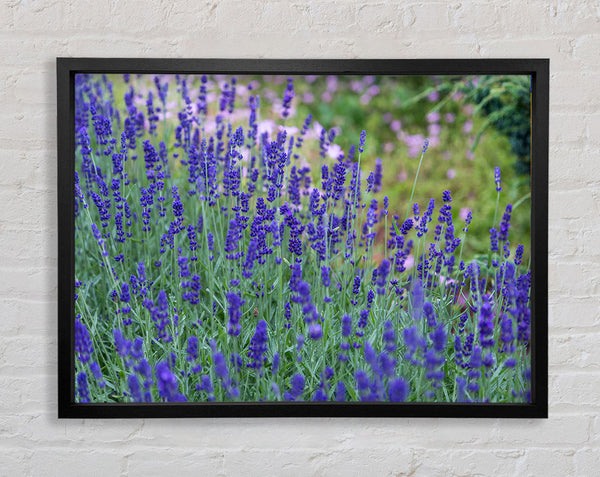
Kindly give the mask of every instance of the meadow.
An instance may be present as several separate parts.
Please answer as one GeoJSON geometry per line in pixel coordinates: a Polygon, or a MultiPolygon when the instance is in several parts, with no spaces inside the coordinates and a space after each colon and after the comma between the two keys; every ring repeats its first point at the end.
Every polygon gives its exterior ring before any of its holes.
{"type": "Polygon", "coordinates": [[[77,75],[75,90],[76,167],[75,188],[75,364],[77,402],[366,401],[423,402],[530,402],[530,190],[526,164],[529,133],[515,120],[528,104],[528,77],[454,78],[351,76],[77,75]]]}

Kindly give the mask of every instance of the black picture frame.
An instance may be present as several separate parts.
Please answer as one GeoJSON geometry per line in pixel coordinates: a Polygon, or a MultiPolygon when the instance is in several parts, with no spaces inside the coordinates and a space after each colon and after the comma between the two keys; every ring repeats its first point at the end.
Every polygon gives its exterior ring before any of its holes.
{"type": "Polygon", "coordinates": [[[57,58],[58,212],[58,418],[174,418],[207,417],[409,417],[548,418],[548,324],[547,315],[548,196],[549,59],[439,59],[341,60],[302,59],[294,60],[238,59],[162,59],[122,58],[57,58]],[[531,265],[532,275],[531,298],[531,404],[439,403],[320,403],[314,402],[190,403],[114,404],[81,404],[75,402],[74,363],[74,283],[75,271],[74,248],[74,172],[75,168],[74,91],[75,76],[80,73],[279,74],[336,74],[439,75],[506,74],[526,74],[532,77],[531,178],[531,265]]]}

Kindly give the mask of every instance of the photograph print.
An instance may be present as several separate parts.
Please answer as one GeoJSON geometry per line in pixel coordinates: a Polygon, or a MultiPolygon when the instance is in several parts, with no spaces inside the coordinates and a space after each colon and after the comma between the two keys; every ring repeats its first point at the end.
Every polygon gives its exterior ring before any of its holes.
{"type": "Polygon", "coordinates": [[[532,402],[532,76],[524,74],[469,74],[459,75],[134,73],[74,73],[74,286],[71,378],[74,404],[241,403],[315,403],[528,404],[532,402]]]}

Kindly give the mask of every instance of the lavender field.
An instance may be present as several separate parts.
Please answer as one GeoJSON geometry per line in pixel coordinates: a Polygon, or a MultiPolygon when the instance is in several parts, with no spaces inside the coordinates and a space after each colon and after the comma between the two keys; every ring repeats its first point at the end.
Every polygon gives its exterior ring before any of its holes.
{"type": "Polygon", "coordinates": [[[529,131],[498,106],[499,101],[529,101],[529,77],[457,79],[451,85],[429,78],[274,76],[76,75],[75,376],[77,402],[368,401],[419,402],[530,402],[530,206],[527,167],[529,131]]]}

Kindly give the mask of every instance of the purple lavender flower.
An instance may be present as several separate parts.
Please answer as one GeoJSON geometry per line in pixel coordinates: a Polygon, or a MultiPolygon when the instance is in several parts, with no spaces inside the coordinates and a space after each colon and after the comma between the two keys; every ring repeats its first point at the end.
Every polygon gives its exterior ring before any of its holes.
{"type": "Polygon", "coordinates": [[[106,384],[101,370],[99,364],[96,362],[92,362],[90,365],[90,369],[92,372],[97,382],[97,383],[100,388],[104,388],[106,384]]]}
{"type": "Polygon", "coordinates": [[[390,271],[390,263],[387,259],[383,259],[377,271],[377,282],[376,280],[377,288],[377,293],[381,295],[385,294],[385,288],[387,280],[387,277],[390,271]]]}
{"type": "Polygon", "coordinates": [[[490,251],[493,252],[497,252],[499,251],[498,240],[498,236],[497,229],[495,228],[491,228],[490,230],[489,228],[490,238],[490,245],[491,243],[490,251]]]}
{"type": "Polygon", "coordinates": [[[143,402],[142,392],[140,384],[138,378],[135,374],[130,374],[127,378],[129,388],[131,397],[133,402],[143,402]]]}
{"type": "Polygon", "coordinates": [[[326,211],[319,206],[320,197],[320,193],[317,188],[313,188],[310,198],[309,205],[310,210],[313,217],[317,217],[321,215],[326,211]]]}
{"type": "Polygon", "coordinates": [[[366,142],[366,132],[364,129],[361,133],[360,138],[358,150],[359,150],[359,153],[363,153],[366,142]]]}
{"type": "Polygon", "coordinates": [[[176,376],[172,372],[168,363],[166,362],[159,362],[156,366],[155,370],[157,386],[159,397],[168,402],[181,402],[187,400],[185,396],[178,392],[178,384],[176,376]]]}
{"type": "Polygon", "coordinates": [[[346,399],[346,387],[343,381],[338,381],[336,388],[335,399],[336,401],[340,402],[344,402],[346,399]]]}
{"type": "Polygon", "coordinates": [[[404,329],[403,334],[404,342],[408,349],[406,355],[406,359],[412,363],[417,364],[418,362],[415,355],[418,349],[425,345],[425,341],[420,335],[416,325],[404,329]]]}
{"type": "Polygon", "coordinates": [[[369,387],[369,380],[368,376],[366,372],[362,370],[358,370],[355,374],[356,386],[359,391],[361,395],[361,399],[363,399],[364,393],[368,391],[369,387]]]}
{"type": "Polygon", "coordinates": [[[430,199],[428,207],[423,215],[420,220],[419,224],[416,228],[417,232],[417,236],[420,237],[427,233],[428,229],[427,224],[431,222],[433,213],[435,206],[435,199],[430,199]]]}
{"type": "Polygon", "coordinates": [[[504,241],[508,240],[508,236],[510,225],[511,216],[512,210],[512,204],[507,204],[504,215],[502,220],[500,224],[499,239],[500,241],[504,241]]]}
{"type": "Polygon", "coordinates": [[[259,376],[262,376],[262,368],[265,361],[266,361],[267,343],[268,338],[267,333],[267,322],[261,319],[257,324],[255,333],[250,344],[248,355],[252,362],[247,365],[248,367],[253,368],[258,372],[259,376]]]}
{"type": "Polygon", "coordinates": [[[384,326],[383,341],[385,345],[385,350],[389,353],[395,353],[397,348],[396,341],[396,332],[393,325],[391,321],[385,321],[384,326]]]}
{"type": "Polygon", "coordinates": [[[495,177],[496,191],[499,192],[502,190],[501,183],[501,172],[500,167],[495,167],[495,177]]]}
{"type": "Polygon", "coordinates": [[[92,353],[93,355],[94,349],[93,344],[86,326],[80,320],[80,315],[77,315],[75,322],[75,352],[78,358],[83,364],[87,363],[90,359],[92,353]]]}
{"type": "Polygon", "coordinates": [[[245,259],[243,265],[242,276],[245,278],[251,278],[253,269],[255,260],[258,258],[258,241],[256,238],[252,238],[249,243],[248,248],[245,259]]]}
{"type": "Polygon", "coordinates": [[[316,340],[320,339],[323,335],[323,331],[321,325],[318,323],[314,322],[309,325],[309,337],[314,340],[316,340]]]}
{"type": "Polygon", "coordinates": [[[87,378],[87,374],[83,371],[77,375],[77,392],[79,396],[79,403],[90,403],[90,398],[87,378]]]}
{"type": "Polygon", "coordinates": [[[158,93],[160,99],[163,104],[163,108],[165,106],[169,85],[169,84],[167,80],[166,82],[161,84],[160,80],[161,79],[157,76],[154,77],[154,82],[157,89],[158,93]]]}
{"type": "Polygon", "coordinates": [[[140,360],[144,356],[143,347],[143,338],[141,337],[136,337],[131,347],[131,349],[130,354],[132,358],[136,360],[140,360]]]}
{"type": "Polygon", "coordinates": [[[115,349],[119,355],[124,358],[128,356],[130,352],[132,344],[131,341],[126,339],[123,335],[120,329],[116,328],[113,331],[114,343],[115,349]]]}
{"type": "Polygon", "coordinates": [[[429,302],[425,302],[423,306],[423,310],[425,317],[427,320],[428,326],[432,328],[437,326],[437,317],[433,307],[431,303],[429,302]]]}
{"type": "Polygon", "coordinates": [[[214,394],[214,388],[211,379],[209,375],[201,375],[201,382],[196,385],[196,389],[207,393],[207,399],[210,403],[215,400],[214,394]]]}
{"type": "Polygon", "coordinates": [[[353,286],[353,294],[357,295],[360,291],[361,279],[359,275],[357,275],[354,277],[353,286]]]}
{"type": "Polygon", "coordinates": [[[369,193],[373,188],[374,183],[375,179],[374,174],[375,173],[371,172],[368,177],[367,180],[367,185],[366,192],[369,193]]]}
{"type": "Polygon", "coordinates": [[[430,337],[432,340],[434,350],[439,353],[443,352],[445,350],[447,339],[447,335],[445,330],[443,324],[439,324],[434,331],[430,333],[430,337]]]}
{"type": "Polygon", "coordinates": [[[289,392],[284,392],[284,400],[289,401],[297,401],[302,400],[302,396],[304,392],[305,380],[303,375],[298,373],[293,376],[291,380],[291,388],[289,392]]]}
{"type": "Polygon", "coordinates": [[[342,331],[341,330],[342,336],[346,338],[350,336],[352,328],[352,319],[349,315],[345,314],[341,319],[342,331]]]}
{"type": "MultiPolygon", "coordinates": [[[[470,369],[467,374],[470,379],[476,379],[480,378],[481,374],[480,369],[483,363],[482,354],[482,350],[479,346],[475,346],[469,362],[469,367],[470,369]]],[[[472,392],[479,392],[479,384],[475,382],[471,382],[467,385],[467,389],[472,392]]]]}
{"type": "Polygon", "coordinates": [[[390,402],[403,402],[407,400],[409,388],[408,384],[405,380],[401,378],[393,379],[389,384],[388,396],[390,402]]]}
{"type": "Polygon", "coordinates": [[[195,336],[190,336],[188,339],[186,351],[187,355],[186,359],[188,362],[192,362],[198,359],[198,338],[195,336]]]}
{"type": "Polygon", "coordinates": [[[523,255],[524,249],[523,245],[519,244],[516,249],[515,253],[514,264],[517,266],[521,264],[523,255]]]}
{"type": "Polygon", "coordinates": [[[229,316],[228,333],[233,336],[238,336],[241,332],[241,327],[239,323],[241,316],[241,306],[245,304],[245,300],[242,300],[240,295],[234,292],[230,292],[226,295],[229,305],[228,310],[229,316]]]}
{"type": "Polygon", "coordinates": [[[504,364],[504,367],[509,368],[513,368],[516,366],[517,362],[515,358],[513,357],[511,357],[507,359],[504,364]]]}
{"type": "Polygon", "coordinates": [[[168,303],[166,292],[164,290],[160,290],[158,294],[157,303],[155,307],[151,300],[145,303],[150,312],[152,321],[153,321],[157,329],[159,338],[160,339],[166,342],[171,342],[172,337],[167,334],[168,332],[167,327],[170,323],[168,303]]]}
{"type": "Polygon", "coordinates": [[[382,184],[383,172],[382,162],[380,158],[377,158],[376,161],[375,165],[374,180],[374,192],[379,192],[381,189],[382,184]]]}
{"type": "Polygon", "coordinates": [[[465,219],[465,227],[463,228],[463,232],[468,232],[468,228],[471,223],[472,219],[472,212],[469,210],[465,219]]]}
{"type": "Polygon", "coordinates": [[[223,354],[215,350],[213,353],[213,365],[216,376],[224,383],[229,382],[229,372],[227,368],[227,364],[225,358],[223,354]]]}
{"type": "Polygon", "coordinates": [[[129,289],[129,285],[126,283],[122,283],[121,288],[120,301],[125,303],[129,303],[131,299],[131,297],[129,289]]]}
{"type": "Polygon", "coordinates": [[[479,322],[480,343],[483,348],[491,348],[494,344],[493,334],[494,330],[493,317],[493,312],[491,304],[491,298],[489,294],[484,295],[482,304],[480,309],[479,322]]]}
{"type": "Polygon", "coordinates": [[[334,165],[335,178],[333,186],[333,198],[336,202],[341,199],[344,193],[345,187],[345,178],[347,167],[345,162],[339,161],[334,165]]]}
{"type": "Polygon", "coordinates": [[[322,283],[324,287],[329,287],[330,285],[330,267],[324,266],[321,267],[322,277],[322,283]]]}
{"type": "Polygon", "coordinates": [[[286,88],[284,97],[283,102],[282,112],[282,116],[284,119],[288,117],[290,111],[292,100],[294,96],[294,87],[293,78],[288,78],[288,83],[286,88]]]}

